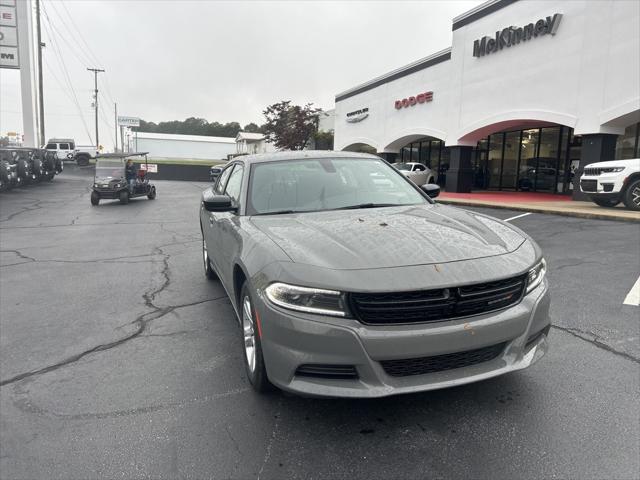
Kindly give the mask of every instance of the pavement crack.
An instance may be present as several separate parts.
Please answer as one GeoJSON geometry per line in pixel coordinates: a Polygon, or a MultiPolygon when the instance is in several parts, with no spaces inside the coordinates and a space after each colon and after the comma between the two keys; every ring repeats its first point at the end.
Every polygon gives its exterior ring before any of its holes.
{"type": "Polygon", "coordinates": [[[0,250],[0,253],[12,253],[16,255],[18,257],[22,259],[27,260],[27,262],[23,262],[17,263],[18,264],[37,262],[35,258],[27,256],[20,251],[18,250],[0,250]]]}
{"type": "Polygon", "coordinates": [[[280,419],[280,415],[282,404],[282,395],[279,399],[275,415],[275,421],[269,441],[267,445],[265,453],[262,464],[257,476],[257,480],[259,480],[263,472],[265,467],[269,461],[272,453],[272,447],[276,437],[279,429],[280,419]]]}
{"type": "Polygon", "coordinates": [[[613,348],[607,344],[599,340],[598,336],[590,332],[586,332],[579,329],[568,327],[564,327],[556,325],[552,325],[552,327],[570,334],[575,337],[587,342],[601,349],[636,363],[640,364],[640,358],[635,357],[625,352],[620,351],[613,348]]]}

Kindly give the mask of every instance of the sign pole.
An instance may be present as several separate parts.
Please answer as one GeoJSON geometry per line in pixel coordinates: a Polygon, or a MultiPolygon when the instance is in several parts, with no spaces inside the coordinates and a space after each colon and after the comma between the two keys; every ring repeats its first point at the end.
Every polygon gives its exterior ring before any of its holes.
{"type": "Polygon", "coordinates": [[[118,124],[117,107],[117,103],[114,102],[114,118],[115,140],[115,144],[114,151],[117,152],[118,150],[118,124]]]}

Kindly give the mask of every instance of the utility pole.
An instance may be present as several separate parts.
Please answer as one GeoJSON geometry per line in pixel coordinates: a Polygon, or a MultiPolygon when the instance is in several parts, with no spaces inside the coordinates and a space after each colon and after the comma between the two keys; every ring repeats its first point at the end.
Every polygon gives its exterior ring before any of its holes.
{"type": "Polygon", "coordinates": [[[95,121],[96,143],[96,149],[99,150],[100,143],[99,142],[98,119],[98,93],[97,78],[97,74],[101,72],[106,72],[102,69],[92,68],[87,68],[88,71],[94,72],[94,89],[95,99],[94,103],[95,109],[95,121]]]}
{"type": "Polygon", "coordinates": [[[115,145],[114,152],[118,152],[118,122],[117,107],[117,103],[114,103],[114,119],[115,139],[115,145]]]}
{"type": "Polygon", "coordinates": [[[36,0],[36,20],[37,32],[38,54],[38,74],[39,80],[38,84],[39,94],[39,131],[40,133],[39,146],[44,147],[45,143],[45,124],[44,111],[43,88],[43,78],[42,55],[42,49],[45,45],[41,40],[41,25],[40,4],[40,0],[36,0]]]}

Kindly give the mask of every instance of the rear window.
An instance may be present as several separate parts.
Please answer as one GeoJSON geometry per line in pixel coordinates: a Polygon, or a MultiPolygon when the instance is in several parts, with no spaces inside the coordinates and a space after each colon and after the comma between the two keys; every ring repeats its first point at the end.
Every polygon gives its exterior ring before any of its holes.
{"type": "Polygon", "coordinates": [[[56,150],[57,148],[56,144],[54,143],[48,143],[45,148],[48,150],[56,150]]]}

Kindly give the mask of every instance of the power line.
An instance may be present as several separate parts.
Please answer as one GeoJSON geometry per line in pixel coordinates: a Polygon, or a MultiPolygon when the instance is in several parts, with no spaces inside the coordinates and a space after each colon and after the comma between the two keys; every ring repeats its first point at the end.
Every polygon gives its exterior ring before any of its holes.
{"type": "MultiPolygon", "coordinates": [[[[45,15],[46,23],[43,24],[46,30],[52,46],[52,48],[62,67],[63,76],[71,93],[70,99],[72,95],[73,104],[74,102],[80,114],[84,127],[89,139],[93,143],[88,127],[83,115],[74,89],[67,70],[66,64],[62,55],[60,52],[59,46],[52,32],[54,31],[47,11],[43,3],[42,6],[42,10],[45,15]]],[[[50,65],[46,62],[50,69],[54,77],[61,87],[62,87],[61,83],[53,73],[53,69],[51,69],[50,65]]]]}
{"type": "MultiPolygon", "coordinates": [[[[71,24],[77,33],[77,36],[86,48],[86,51],[82,49],[82,45],[76,40],[79,48],[80,48],[90,61],[84,63],[93,64],[104,64],[98,58],[85,39],[81,31],[77,26],[64,1],[60,0],[60,3],[64,9],[71,24]]],[[[112,96],[107,76],[102,77],[105,79],[104,85],[106,89],[106,93],[111,103],[115,103],[112,96]]],[[[74,40],[76,39],[75,35],[68,27],[67,31],[74,35],[74,40]]],[[[56,8],[56,12],[61,17],[57,10],[56,8]]],[[[61,18],[61,20],[65,20],[61,18]]]]}

